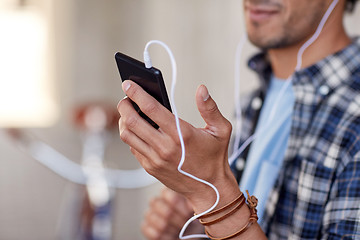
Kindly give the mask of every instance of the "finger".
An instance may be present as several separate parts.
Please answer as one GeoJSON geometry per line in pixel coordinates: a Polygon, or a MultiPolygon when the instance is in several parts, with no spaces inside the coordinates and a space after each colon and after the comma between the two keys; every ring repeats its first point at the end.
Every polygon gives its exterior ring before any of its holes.
{"type": "Polygon", "coordinates": [[[146,152],[146,149],[149,149],[149,145],[146,143],[134,133],[127,128],[123,126],[125,126],[124,122],[123,124],[123,119],[122,117],[119,121],[119,131],[121,140],[127,144],[131,147],[137,149],[142,152],[146,152]]]}
{"type": "Polygon", "coordinates": [[[123,142],[127,144],[132,148],[130,149],[135,149],[140,153],[143,155],[148,155],[150,154],[152,150],[150,146],[140,138],[133,132],[126,128],[124,122],[123,124],[124,118],[121,118],[119,121],[119,129],[120,137],[123,142]]]}
{"type": "Polygon", "coordinates": [[[129,80],[123,81],[122,87],[127,96],[131,99],[138,105],[142,112],[155,122],[161,128],[165,131],[171,130],[174,123],[174,117],[172,113],[161,104],[157,100],[151,96],[138,85],[134,82],[129,80]]]}
{"type": "Polygon", "coordinates": [[[147,171],[148,163],[148,158],[147,158],[142,154],[134,148],[130,146],[130,150],[131,152],[139,162],[144,169],[146,171],[147,171]]]}
{"type": "Polygon", "coordinates": [[[142,234],[146,237],[147,240],[178,240],[178,234],[173,234],[165,232],[162,232],[157,229],[151,225],[146,224],[148,223],[143,223],[141,227],[142,234]]]}
{"type": "Polygon", "coordinates": [[[193,213],[192,209],[189,207],[186,201],[185,197],[168,188],[164,188],[161,194],[161,195],[167,203],[173,207],[173,208],[182,218],[187,220],[193,213]]]}
{"type": "Polygon", "coordinates": [[[196,100],[198,109],[202,117],[206,123],[207,124],[207,128],[215,132],[219,130],[224,129],[228,130],[227,128],[231,127],[229,121],[225,119],[219,110],[216,103],[215,102],[211,97],[209,93],[207,88],[203,85],[202,85],[198,87],[196,94],[196,100]]]}
{"type": "Polygon", "coordinates": [[[149,156],[149,152],[150,148],[155,146],[157,147],[162,144],[165,140],[161,139],[165,137],[162,133],[158,131],[149,124],[141,117],[139,115],[133,107],[129,99],[124,99],[119,103],[118,107],[120,115],[122,116],[119,121],[119,126],[120,136],[123,141],[139,151],[141,153],[146,156],[149,156]],[[135,138],[135,136],[141,139],[142,141],[135,138]],[[148,145],[144,149],[144,144],[148,145]]]}
{"type": "Polygon", "coordinates": [[[145,239],[152,240],[159,240],[161,236],[161,232],[156,228],[149,224],[145,222],[145,223],[142,224],[141,228],[142,234],[147,238],[145,239]]]}
{"type": "Polygon", "coordinates": [[[176,227],[170,223],[169,218],[165,218],[157,209],[151,207],[146,213],[145,216],[145,221],[144,223],[151,227],[156,229],[159,233],[168,233],[174,235],[175,235],[181,230],[177,227],[176,227]]]}
{"type": "Polygon", "coordinates": [[[185,216],[177,211],[176,210],[174,206],[169,204],[166,200],[162,198],[159,198],[154,201],[152,201],[151,206],[151,208],[152,212],[157,214],[160,216],[164,219],[165,219],[169,226],[175,230],[177,233],[186,221],[187,220],[187,216],[185,216]]]}
{"type": "MultiPolygon", "coordinates": [[[[146,157],[141,153],[134,148],[132,147],[130,147],[130,149],[132,153],[139,162],[146,172],[151,175],[155,177],[154,174],[153,170],[152,172],[153,166],[154,164],[146,157]]],[[[152,151],[152,149],[148,150],[151,151],[152,151]]],[[[149,154],[148,152],[147,154],[149,154]]]]}

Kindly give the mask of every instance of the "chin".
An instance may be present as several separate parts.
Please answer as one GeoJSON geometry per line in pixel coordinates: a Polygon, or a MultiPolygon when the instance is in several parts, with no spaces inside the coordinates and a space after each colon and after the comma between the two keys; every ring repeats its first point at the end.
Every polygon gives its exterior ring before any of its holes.
{"type": "Polygon", "coordinates": [[[287,45],[287,39],[282,37],[281,36],[280,34],[276,35],[277,36],[271,37],[272,36],[261,34],[260,36],[259,34],[255,35],[248,33],[248,37],[250,42],[257,47],[261,49],[275,49],[285,47],[283,46],[287,45]]]}
{"type": "Polygon", "coordinates": [[[253,37],[255,36],[248,35],[249,41],[255,46],[261,49],[265,49],[269,48],[266,46],[268,45],[266,40],[263,37],[259,36],[253,37]]]}

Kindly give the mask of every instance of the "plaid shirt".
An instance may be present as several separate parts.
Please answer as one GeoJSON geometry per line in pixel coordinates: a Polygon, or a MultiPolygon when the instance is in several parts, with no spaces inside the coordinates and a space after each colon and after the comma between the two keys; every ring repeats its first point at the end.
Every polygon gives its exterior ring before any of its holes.
{"type": "MultiPolygon", "coordinates": [[[[292,81],[296,100],[294,106],[290,136],[282,168],[268,199],[262,228],[270,239],[360,239],[360,38],[356,38],[353,43],[341,51],[327,57],[314,65],[295,73],[292,81]]],[[[265,95],[271,72],[270,67],[263,53],[249,60],[249,64],[259,75],[264,85],[253,96],[265,95]]],[[[251,101],[244,113],[243,134],[242,139],[245,140],[253,130],[259,110],[251,101]]],[[[233,168],[239,180],[242,172],[241,164],[234,164],[233,168]]]]}

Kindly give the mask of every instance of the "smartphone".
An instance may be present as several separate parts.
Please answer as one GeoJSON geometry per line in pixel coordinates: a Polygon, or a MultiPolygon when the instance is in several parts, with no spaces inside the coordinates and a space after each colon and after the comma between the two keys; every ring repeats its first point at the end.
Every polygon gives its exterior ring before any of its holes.
{"type": "MultiPolygon", "coordinates": [[[[115,58],[120,75],[122,81],[129,80],[133,81],[139,85],[148,93],[164,106],[171,112],[171,107],[165,86],[161,72],[159,69],[153,67],[149,68],[146,68],[144,63],[131,57],[119,52],[115,53],[115,58]]],[[[139,114],[142,117],[150,123],[154,127],[158,130],[159,126],[143,113],[140,109],[136,104],[137,103],[132,102],[135,109],[139,114]]]]}

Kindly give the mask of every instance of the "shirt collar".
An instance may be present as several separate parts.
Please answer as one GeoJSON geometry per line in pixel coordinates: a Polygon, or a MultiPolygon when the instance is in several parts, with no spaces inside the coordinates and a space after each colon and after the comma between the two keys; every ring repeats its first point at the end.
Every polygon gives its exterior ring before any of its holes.
{"type": "Polygon", "coordinates": [[[272,74],[272,71],[270,63],[265,52],[260,52],[251,58],[248,62],[248,67],[257,73],[262,84],[261,85],[263,88],[264,86],[266,90],[272,74]]]}
{"type": "MultiPolygon", "coordinates": [[[[294,73],[293,85],[310,83],[315,88],[322,86],[326,86],[333,90],[338,86],[350,80],[350,76],[354,74],[356,71],[360,71],[359,67],[360,65],[360,37],[358,37],[353,39],[352,43],[343,49],[319,61],[313,65],[294,73]]],[[[265,52],[261,52],[250,59],[248,62],[248,67],[258,73],[263,86],[267,88],[272,72],[270,64],[265,52]]]]}

